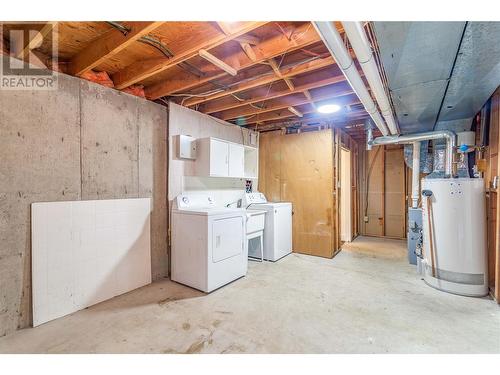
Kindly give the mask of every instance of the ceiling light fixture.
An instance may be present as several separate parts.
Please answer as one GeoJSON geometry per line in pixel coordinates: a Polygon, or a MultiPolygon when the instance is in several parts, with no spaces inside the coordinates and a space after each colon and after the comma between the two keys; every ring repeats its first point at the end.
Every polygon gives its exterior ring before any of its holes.
{"type": "Polygon", "coordinates": [[[318,112],[326,114],[333,113],[338,111],[342,108],[338,105],[334,104],[326,104],[318,107],[318,112]]]}

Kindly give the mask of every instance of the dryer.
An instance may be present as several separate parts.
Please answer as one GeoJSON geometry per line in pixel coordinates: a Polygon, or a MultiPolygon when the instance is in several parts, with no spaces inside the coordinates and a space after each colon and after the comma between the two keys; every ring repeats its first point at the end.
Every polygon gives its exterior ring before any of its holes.
{"type": "Polygon", "coordinates": [[[171,279],[180,283],[208,293],[237,279],[246,275],[247,271],[248,259],[246,240],[246,211],[241,208],[235,208],[217,207],[212,196],[208,194],[182,194],[176,198],[172,212],[172,224],[171,279]]]}
{"type": "MultiPolygon", "coordinates": [[[[277,261],[292,252],[292,202],[268,202],[264,194],[257,192],[246,193],[243,200],[244,206],[247,210],[266,210],[266,216],[264,230],[264,246],[263,259],[271,261],[277,261]]],[[[250,251],[249,256],[258,258],[258,254],[252,254],[250,251]]]]}

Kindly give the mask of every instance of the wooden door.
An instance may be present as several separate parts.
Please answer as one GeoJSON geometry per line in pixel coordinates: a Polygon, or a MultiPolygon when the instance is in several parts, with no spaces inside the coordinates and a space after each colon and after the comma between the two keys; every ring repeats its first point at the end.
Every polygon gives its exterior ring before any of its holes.
{"type": "Polygon", "coordinates": [[[306,133],[282,135],[280,145],[281,152],[280,169],[280,195],[282,201],[290,201],[293,205],[293,251],[306,254],[331,258],[334,253],[334,231],[333,194],[334,190],[333,181],[333,137],[331,129],[306,133]]]}

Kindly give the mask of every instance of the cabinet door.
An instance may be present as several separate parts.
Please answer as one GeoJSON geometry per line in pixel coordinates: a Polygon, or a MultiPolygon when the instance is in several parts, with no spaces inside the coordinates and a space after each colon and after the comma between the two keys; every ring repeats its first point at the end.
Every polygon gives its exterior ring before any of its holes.
{"type": "Polygon", "coordinates": [[[229,143],[229,177],[244,177],[244,162],[245,154],[244,147],[241,145],[229,143]]]}
{"type": "Polygon", "coordinates": [[[210,176],[228,176],[229,168],[228,170],[229,154],[229,143],[221,141],[214,139],[210,139],[210,176]]]}

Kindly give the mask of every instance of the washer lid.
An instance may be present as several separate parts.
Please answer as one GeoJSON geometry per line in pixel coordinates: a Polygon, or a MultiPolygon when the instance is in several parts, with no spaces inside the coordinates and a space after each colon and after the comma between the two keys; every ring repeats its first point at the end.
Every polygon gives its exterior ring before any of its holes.
{"type": "Polygon", "coordinates": [[[291,206],[293,204],[290,202],[268,202],[266,203],[257,203],[253,204],[246,209],[251,210],[263,210],[261,209],[270,210],[279,207],[287,206],[291,206]]]}
{"type": "Polygon", "coordinates": [[[173,212],[182,213],[180,214],[196,215],[209,216],[222,215],[243,216],[247,212],[242,208],[237,208],[215,207],[209,208],[177,208],[173,209],[173,212]]]}

